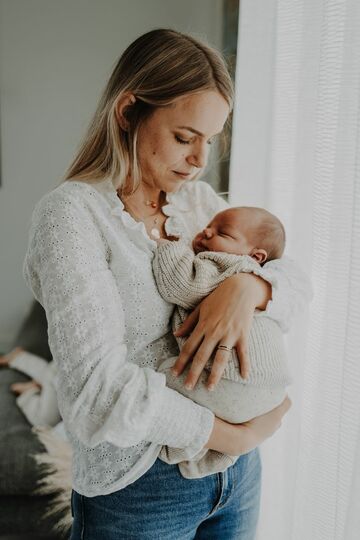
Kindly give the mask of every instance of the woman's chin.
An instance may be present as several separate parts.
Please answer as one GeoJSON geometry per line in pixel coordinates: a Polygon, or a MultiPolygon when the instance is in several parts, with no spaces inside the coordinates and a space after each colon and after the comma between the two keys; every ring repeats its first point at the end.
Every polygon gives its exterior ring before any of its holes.
{"type": "Polygon", "coordinates": [[[176,181],[167,183],[166,188],[163,190],[167,193],[175,193],[181,189],[182,187],[186,182],[186,180],[181,181],[177,180],[176,181]]]}

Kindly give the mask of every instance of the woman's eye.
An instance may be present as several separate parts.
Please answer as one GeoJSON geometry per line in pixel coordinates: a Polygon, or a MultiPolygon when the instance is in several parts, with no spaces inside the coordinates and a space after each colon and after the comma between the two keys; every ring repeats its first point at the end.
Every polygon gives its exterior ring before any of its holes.
{"type": "Polygon", "coordinates": [[[175,139],[181,144],[190,144],[190,140],[187,140],[183,139],[177,135],[175,135],[175,139]]]}

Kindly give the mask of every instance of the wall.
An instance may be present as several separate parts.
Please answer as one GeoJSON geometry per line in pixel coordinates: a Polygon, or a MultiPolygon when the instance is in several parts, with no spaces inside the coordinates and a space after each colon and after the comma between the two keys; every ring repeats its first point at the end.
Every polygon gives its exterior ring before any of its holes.
{"type": "Polygon", "coordinates": [[[41,196],[59,183],[70,161],[94,110],[102,88],[117,58],[128,44],[145,31],[158,27],[169,27],[203,36],[216,46],[221,44],[222,0],[89,0],[33,0],[26,2],[19,0],[0,0],[0,28],[1,124],[2,186],[0,190],[0,242],[1,256],[0,279],[0,351],[8,349],[33,298],[22,278],[22,265],[27,243],[27,235],[32,209],[41,196]]]}

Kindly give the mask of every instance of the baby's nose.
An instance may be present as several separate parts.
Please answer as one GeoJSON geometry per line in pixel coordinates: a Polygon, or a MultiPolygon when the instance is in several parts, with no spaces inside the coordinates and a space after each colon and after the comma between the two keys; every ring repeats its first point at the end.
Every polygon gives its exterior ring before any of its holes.
{"type": "Polygon", "coordinates": [[[205,238],[210,239],[212,236],[212,232],[210,228],[205,228],[203,231],[203,236],[204,234],[205,238]]]}

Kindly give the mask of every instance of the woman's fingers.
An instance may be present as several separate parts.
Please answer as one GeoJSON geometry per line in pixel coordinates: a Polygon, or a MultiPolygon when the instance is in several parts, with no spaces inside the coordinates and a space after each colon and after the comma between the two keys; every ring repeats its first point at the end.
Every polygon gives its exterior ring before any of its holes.
{"type": "Polygon", "coordinates": [[[229,355],[232,354],[231,350],[229,351],[217,349],[210,374],[207,382],[207,386],[210,391],[214,390],[215,387],[221,378],[224,372],[229,360],[229,355]]]}
{"type": "Polygon", "coordinates": [[[289,397],[287,395],[286,397],[282,403],[278,406],[278,411],[281,418],[286,414],[291,407],[292,403],[289,397]]]}
{"type": "Polygon", "coordinates": [[[276,416],[278,421],[275,430],[279,429],[281,426],[284,415],[287,413],[291,406],[291,401],[287,395],[286,397],[282,403],[277,407],[273,410],[273,414],[276,416]]]}
{"type": "Polygon", "coordinates": [[[247,340],[243,336],[243,338],[237,342],[235,346],[238,358],[239,364],[240,373],[242,378],[247,379],[249,375],[250,371],[250,363],[249,359],[248,350],[247,340]]]}
{"type": "Polygon", "coordinates": [[[262,419],[266,419],[270,418],[274,424],[272,432],[280,428],[283,417],[287,413],[291,406],[291,401],[287,395],[282,403],[267,413],[256,418],[253,420],[262,419]]]}
{"type": "Polygon", "coordinates": [[[216,341],[204,338],[201,344],[193,358],[190,368],[185,381],[185,385],[187,389],[193,389],[197,382],[202,372],[216,345],[216,341]]]}
{"type": "Polygon", "coordinates": [[[177,337],[184,337],[190,334],[193,330],[198,322],[200,309],[200,305],[198,305],[185,320],[183,323],[177,330],[174,334],[177,337]]]}
{"type": "Polygon", "coordinates": [[[181,349],[179,356],[177,360],[172,369],[172,373],[175,377],[181,374],[185,368],[187,364],[193,357],[195,353],[201,345],[203,338],[203,334],[200,330],[195,330],[187,340],[181,349]]]}
{"type": "Polygon", "coordinates": [[[242,424],[245,427],[250,430],[253,447],[257,446],[269,437],[270,437],[281,427],[282,419],[289,409],[291,405],[290,399],[287,396],[280,405],[268,412],[242,424]]]}
{"type": "MultiPolygon", "coordinates": [[[[249,375],[249,361],[247,349],[247,343],[256,304],[253,299],[250,285],[253,284],[253,278],[247,274],[239,274],[228,278],[206,297],[190,315],[174,335],[178,337],[184,337],[191,334],[181,351],[173,369],[174,376],[181,374],[191,359],[193,364],[190,369],[187,380],[190,385],[195,385],[203,368],[214,353],[216,346],[223,345],[227,347],[233,347],[235,343],[240,365],[241,376],[245,378],[249,375]]],[[[223,373],[231,353],[225,350],[220,353],[216,351],[211,373],[208,382],[208,387],[213,388],[217,384],[223,373]]]]}

